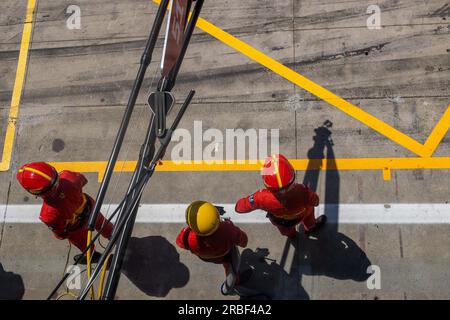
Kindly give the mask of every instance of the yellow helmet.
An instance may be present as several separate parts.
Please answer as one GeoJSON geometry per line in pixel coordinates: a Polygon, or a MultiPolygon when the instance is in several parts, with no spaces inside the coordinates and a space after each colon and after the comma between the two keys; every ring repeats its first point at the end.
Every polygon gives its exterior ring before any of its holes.
{"type": "Polygon", "coordinates": [[[204,201],[195,201],[189,205],[186,211],[186,221],[188,225],[197,235],[204,236],[208,236],[214,233],[218,229],[220,222],[220,217],[218,212],[216,208],[211,203],[204,201]]]}

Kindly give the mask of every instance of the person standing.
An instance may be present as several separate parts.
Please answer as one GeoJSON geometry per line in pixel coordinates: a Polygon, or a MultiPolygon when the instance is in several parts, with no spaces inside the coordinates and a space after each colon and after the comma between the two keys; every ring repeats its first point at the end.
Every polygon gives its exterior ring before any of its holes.
{"type": "MultiPolygon", "coordinates": [[[[22,166],[18,171],[16,178],[23,188],[33,195],[42,198],[43,202],[40,214],[40,220],[51,229],[56,238],[61,240],[68,239],[71,244],[74,244],[82,253],[87,247],[87,236],[88,232],[87,228],[88,218],[94,205],[94,200],[88,195],[83,192],[83,188],[88,182],[84,175],[80,173],[69,171],[63,171],[59,174],[55,168],[44,162],[34,162],[22,166]]],[[[99,214],[96,222],[95,229],[100,232],[103,237],[109,239],[113,230],[113,225],[105,220],[104,216],[99,214]]],[[[92,246],[93,255],[91,261],[96,263],[100,256],[100,252],[95,252],[92,246]]],[[[85,264],[87,259],[78,255],[74,257],[75,260],[81,258],[80,264],[85,264]]]]}
{"type": "Polygon", "coordinates": [[[265,188],[258,191],[249,196],[240,199],[236,202],[235,211],[241,214],[248,213],[257,209],[263,210],[267,212],[267,216],[272,224],[276,226],[281,234],[290,238],[295,238],[297,234],[296,226],[301,223],[304,227],[306,233],[312,232],[322,226],[326,221],[326,216],[322,215],[316,219],[314,213],[314,207],[319,206],[319,198],[317,194],[307,186],[295,182],[295,170],[286,158],[286,157],[280,154],[275,154],[270,157],[266,158],[262,171],[262,176],[265,188]]]}
{"type": "Polygon", "coordinates": [[[195,201],[189,205],[186,211],[186,220],[187,226],[182,229],[176,238],[176,242],[179,247],[183,249],[188,250],[202,260],[209,263],[222,264],[225,270],[226,277],[232,272],[232,250],[235,246],[246,247],[248,242],[247,234],[239,228],[233,224],[232,220],[222,220],[216,207],[210,203],[205,201],[195,201]]]}

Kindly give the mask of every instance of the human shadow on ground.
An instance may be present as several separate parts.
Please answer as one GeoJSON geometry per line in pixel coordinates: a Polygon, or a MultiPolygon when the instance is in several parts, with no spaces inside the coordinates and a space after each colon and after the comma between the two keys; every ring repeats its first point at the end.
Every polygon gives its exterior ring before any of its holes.
{"type": "Polygon", "coordinates": [[[298,236],[293,240],[287,239],[279,262],[270,259],[268,249],[258,249],[254,252],[249,249],[244,250],[241,257],[241,271],[250,268],[254,270],[252,277],[245,286],[259,291],[273,299],[310,299],[302,284],[302,279],[304,275],[312,276],[317,275],[325,276],[340,280],[349,279],[356,281],[365,281],[370,275],[366,273],[367,269],[371,264],[365,253],[354,241],[338,231],[339,213],[340,178],[333,149],[334,143],[331,137],[332,122],[328,120],[314,130],[313,145],[308,152],[309,163],[302,183],[317,191],[320,174],[326,165],[325,178],[325,191],[318,196],[324,200],[324,213],[328,219],[328,223],[311,235],[306,235],[300,226],[298,236]],[[294,252],[290,265],[288,265],[288,256],[293,248],[294,252]]]}
{"type": "Polygon", "coordinates": [[[287,299],[308,300],[309,296],[303,288],[298,280],[294,278],[295,276],[289,274],[274,260],[269,258],[270,251],[266,248],[258,248],[254,251],[247,248],[241,253],[241,263],[240,267],[241,273],[249,269],[253,269],[252,277],[241,286],[248,290],[248,296],[241,296],[242,299],[260,299],[264,298],[269,299],[287,299]]]}
{"type": "Polygon", "coordinates": [[[291,269],[291,274],[308,275],[316,275],[325,276],[340,280],[351,280],[359,282],[367,280],[370,275],[367,272],[367,268],[372,264],[364,252],[352,239],[341,233],[335,232],[332,225],[325,225],[322,229],[313,235],[307,235],[302,233],[294,240],[290,242],[295,249],[293,261],[291,269]]]}
{"type": "Polygon", "coordinates": [[[253,272],[250,280],[242,285],[254,292],[253,295],[262,294],[271,299],[295,299],[304,300],[310,299],[301,282],[304,275],[313,276],[325,276],[340,280],[351,280],[359,282],[367,280],[370,275],[366,269],[372,264],[364,252],[352,239],[341,233],[335,232],[334,228],[327,225],[313,235],[299,234],[295,240],[287,240],[280,263],[269,257],[270,253],[268,249],[257,248],[255,252],[247,248],[241,254],[241,272],[251,268],[253,272]],[[292,247],[294,251],[291,264],[287,271],[285,270],[287,254],[292,247]]]}
{"type": "Polygon", "coordinates": [[[325,172],[325,189],[323,195],[319,194],[319,198],[323,198],[324,210],[329,222],[337,229],[339,218],[340,175],[335,160],[334,145],[331,129],[333,125],[332,121],[326,120],[323,124],[314,130],[315,134],[313,137],[313,146],[309,149],[307,154],[308,158],[308,165],[303,180],[303,184],[310,187],[312,190],[317,191],[320,173],[324,165],[327,169],[325,172]]]}
{"type": "Polygon", "coordinates": [[[175,247],[166,239],[160,236],[150,236],[142,238],[131,237],[124,262],[123,272],[126,276],[134,285],[148,296],[161,297],[167,296],[171,289],[184,287],[188,283],[190,275],[189,270],[184,264],[180,262],[180,257],[175,247]]]}
{"type": "Polygon", "coordinates": [[[304,178],[303,183],[317,192],[319,177],[324,165],[326,166],[325,175],[325,185],[324,194],[318,196],[324,199],[324,213],[328,219],[328,223],[311,235],[306,235],[300,226],[297,239],[291,240],[287,239],[280,265],[285,266],[287,254],[291,246],[295,248],[294,256],[292,261],[290,274],[297,274],[299,279],[304,275],[321,275],[341,280],[348,279],[356,281],[365,281],[370,275],[366,270],[371,264],[363,250],[351,239],[338,231],[339,215],[340,177],[335,158],[334,145],[331,129],[334,124],[327,119],[323,124],[314,130],[313,145],[308,152],[309,163],[304,178]]]}
{"type": "Polygon", "coordinates": [[[0,262],[0,300],[22,300],[25,290],[24,284],[23,280],[21,276],[12,272],[8,272],[4,270],[3,266],[0,262]]]}

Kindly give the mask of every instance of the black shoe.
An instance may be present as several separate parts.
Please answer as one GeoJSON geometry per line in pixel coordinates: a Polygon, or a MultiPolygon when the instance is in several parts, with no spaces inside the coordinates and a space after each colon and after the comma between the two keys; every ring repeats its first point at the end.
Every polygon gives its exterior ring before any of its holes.
{"type": "Polygon", "coordinates": [[[316,223],[307,231],[305,231],[305,234],[309,234],[316,231],[322,226],[326,223],[327,219],[328,218],[324,215],[321,215],[316,219],[316,223]]]}
{"type": "MultiPolygon", "coordinates": [[[[82,255],[83,254],[79,254],[74,256],[74,260],[75,262],[78,261],[79,258],[81,260],[77,263],[81,265],[86,265],[87,263],[87,257],[82,255]]],[[[91,258],[91,263],[97,263],[99,260],[101,256],[100,252],[94,251],[91,258]]]]}

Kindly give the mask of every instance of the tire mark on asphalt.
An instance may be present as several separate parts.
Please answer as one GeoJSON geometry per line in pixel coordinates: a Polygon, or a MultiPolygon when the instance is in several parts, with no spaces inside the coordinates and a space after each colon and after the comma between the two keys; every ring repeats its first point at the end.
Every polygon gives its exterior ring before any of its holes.
{"type": "Polygon", "coordinates": [[[400,252],[400,256],[403,260],[404,257],[403,246],[403,241],[402,236],[401,227],[399,227],[399,236],[400,252]]]}

